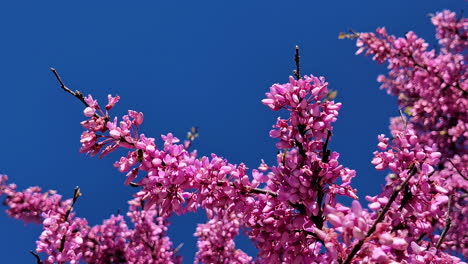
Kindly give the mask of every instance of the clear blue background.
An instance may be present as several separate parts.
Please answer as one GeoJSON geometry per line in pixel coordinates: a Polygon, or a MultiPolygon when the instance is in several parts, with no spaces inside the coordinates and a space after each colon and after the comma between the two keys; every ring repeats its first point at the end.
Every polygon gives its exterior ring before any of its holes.
{"type": "MultiPolygon", "coordinates": [[[[79,153],[83,104],[60,89],[48,67],[55,67],[70,88],[92,94],[105,104],[108,92],[122,97],[113,114],[121,115],[131,108],[145,113],[143,132],[159,139],[159,135],[171,132],[183,139],[191,126],[199,126],[201,136],[194,144],[201,154],[217,153],[235,163],[245,162],[249,168],[256,168],[262,159],[274,165],[276,149],[268,133],[277,116],[260,103],[270,85],[277,82],[286,82],[294,66],[293,57],[295,44],[300,44],[302,73],[325,76],[343,104],[331,144],[332,149],[340,152],[342,164],[359,171],[354,183],[362,200],[366,194],[376,194],[384,181],[384,175],[374,170],[370,163],[378,134],[388,132],[388,117],[398,115],[395,99],[378,89],[377,75],[386,71],[385,67],[376,65],[371,59],[353,55],[356,50],[354,41],[337,39],[338,33],[351,28],[357,31],[372,31],[379,26],[386,26],[389,32],[400,36],[411,29],[435,45],[434,30],[427,15],[446,8],[459,11],[467,6],[463,0],[438,1],[205,1],[17,1],[0,2],[0,107],[2,116],[0,135],[0,173],[6,174],[22,189],[32,185],[55,190],[67,197],[71,197],[75,186],[80,186],[83,193],[75,208],[78,215],[87,218],[92,225],[100,223],[118,210],[126,211],[126,202],[135,190],[123,185],[124,177],[112,165],[124,152],[115,153],[100,160],[79,153]]],[[[28,251],[35,248],[35,242],[41,231],[40,227],[11,219],[0,212],[0,263],[34,263],[28,251]]],[[[203,214],[192,214],[173,218],[170,234],[174,244],[184,243],[181,253],[187,263],[191,263],[196,249],[193,234],[197,223],[204,220],[203,214]]],[[[238,246],[251,254],[256,252],[244,237],[238,246]]]]}

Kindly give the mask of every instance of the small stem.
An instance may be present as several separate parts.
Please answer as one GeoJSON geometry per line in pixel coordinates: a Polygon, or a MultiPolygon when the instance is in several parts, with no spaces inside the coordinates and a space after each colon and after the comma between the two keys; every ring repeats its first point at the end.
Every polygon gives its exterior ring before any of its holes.
{"type": "Polygon", "coordinates": [[[402,110],[400,107],[399,111],[401,119],[404,125],[404,132],[407,132],[407,121],[403,114],[402,110]]]}
{"type": "Polygon", "coordinates": [[[448,206],[448,211],[446,217],[445,225],[444,229],[439,238],[436,245],[436,249],[439,250],[440,247],[449,230],[451,226],[451,220],[450,215],[452,210],[452,206],[451,205],[453,197],[451,196],[449,197],[448,206]]]}
{"type": "MultiPolygon", "coordinates": [[[[66,86],[58,73],[55,68],[51,67],[50,69],[55,76],[59,83],[61,87],[64,91],[69,93],[75,97],[79,100],[87,107],[89,107],[89,106],[86,102],[83,95],[80,91],[77,90],[73,91],[66,86]]],[[[101,117],[96,113],[93,115],[97,118],[101,117]]]]}
{"type": "MultiPolygon", "coordinates": [[[[249,188],[246,190],[250,193],[259,194],[267,194],[271,196],[276,198],[279,195],[275,192],[270,190],[268,190],[257,188],[249,188]]],[[[218,181],[218,186],[222,186],[226,181],[220,181],[222,180],[218,181]]],[[[230,182],[229,183],[230,185],[234,187],[235,187],[234,183],[230,182]]]]}
{"type": "Polygon", "coordinates": [[[129,186],[134,187],[140,187],[140,185],[138,185],[138,184],[134,182],[130,182],[129,185],[129,186]]]}
{"type": "Polygon", "coordinates": [[[294,59],[296,66],[296,70],[293,71],[293,73],[298,81],[301,77],[300,72],[300,62],[299,47],[297,44],[295,47],[295,55],[294,59]]]}
{"type": "Polygon", "coordinates": [[[29,252],[34,256],[36,260],[36,264],[43,264],[43,263],[40,259],[39,255],[35,252],[31,250],[29,252]]]}
{"type": "Polygon", "coordinates": [[[464,178],[464,179],[468,181],[468,178],[462,174],[462,173],[455,165],[452,161],[453,160],[449,159],[448,160],[455,169],[459,174],[460,176],[464,178]]]}
{"type": "Polygon", "coordinates": [[[309,235],[313,236],[315,239],[324,245],[325,245],[325,242],[321,239],[318,237],[318,235],[312,232],[304,230],[293,230],[296,232],[301,232],[306,234],[309,235]]]}
{"type": "MultiPolygon", "coordinates": [[[[445,81],[442,76],[441,76],[437,73],[431,72],[426,65],[419,64],[413,56],[410,56],[414,63],[416,67],[423,69],[430,74],[432,73],[433,74],[438,78],[441,83],[445,83],[445,81]]],[[[463,96],[467,96],[468,94],[468,92],[466,91],[461,87],[459,82],[457,81],[456,85],[451,85],[447,84],[447,86],[451,86],[461,91],[463,96]]]]}
{"type": "Polygon", "coordinates": [[[412,164],[409,169],[409,175],[403,183],[395,188],[386,205],[380,213],[372,226],[368,231],[363,239],[359,240],[357,244],[353,248],[350,253],[347,257],[343,264],[350,264],[353,258],[358,252],[360,250],[366,239],[370,237],[375,231],[378,224],[383,221],[386,214],[397,197],[401,190],[403,190],[409,182],[410,179],[416,174],[417,170],[416,165],[412,164]]]}
{"type": "Polygon", "coordinates": [[[328,130],[327,133],[327,137],[325,142],[322,148],[322,162],[326,162],[327,164],[330,153],[330,149],[329,151],[328,146],[329,140],[332,134],[330,130],[328,130]]]}
{"type": "Polygon", "coordinates": [[[174,254],[177,254],[184,245],[184,243],[180,243],[173,251],[174,254]]]}
{"type": "Polygon", "coordinates": [[[262,194],[267,194],[271,196],[276,198],[278,195],[277,193],[269,190],[266,190],[258,188],[253,188],[249,189],[250,194],[251,193],[262,194]]]}
{"type": "Polygon", "coordinates": [[[81,92],[77,90],[75,91],[73,91],[66,86],[58,73],[55,68],[51,67],[50,69],[60,84],[61,88],[65,91],[71,94],[80,100],[84,104],[88,107],[89,106],[85,101],[83,96],[81,92]]]}
{"type": "MultiPolygon", "coordinates": [[[[74,194],[72,201],[72,203],[67,210],[64,217],[64,222],[68,221],[68,218],[72,210],[74,205],[79,197],[82,195],[80,191],[80,189],[77,185],[77,187],[75,187],[74,194]]],[[[64,250],[66,237],[65,234],[62,238],[61,243],[59,250],[61,252],[64,250]]]]}

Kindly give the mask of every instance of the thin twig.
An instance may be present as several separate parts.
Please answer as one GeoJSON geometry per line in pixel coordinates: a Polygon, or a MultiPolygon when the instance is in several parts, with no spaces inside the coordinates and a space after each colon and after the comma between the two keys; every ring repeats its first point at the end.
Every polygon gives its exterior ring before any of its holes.
{"type": "Polygon", "coordinates": [[[138,184],[134,182],[130,182],[129,185],[129,186],[134,187],[140,187],[140,185],[138,185],[138,184]]]}
{"type": "MultiPolygon", "coordinates": [[[[447,84],[442,76],[441,76],[437,73],[431,72],[428,67],[429,66],[418,63],[414,57],[415,56],[411,56],[411,58],[416,67],[418,67],[424,70],[430,74],[432,73],[433,74],[437,77],[442,84],[445,83],[447,84]]],[[[447,86],[451,86],[461,91],[463,96],[467,96],[468,94],[468,92],[461,87],[459,82],[457,80],[456,85],[452,85],[448,84],[447,86]]]]}
{"type": "Polygon", "coordinates": [[[323,144],[322,151],[322,162],[328,163],[329,156],[331,151],[328,149],[328,145],[330,137],[331,137],[332,133],[329,129],[327,132],[327,137],[325,143],[323,144]]]}
{"type": "Polygon", "coordinates": [[[416,174],[417,170],[416,165],[412,164],[409,169],[409,175],[403,183],[395,188],[386,205],[380,213],[372,226],[368,231],[363,239],[359,240],[357,244],[353,248],[350,253],[347,257],[343,264],[349,264],[361,248],[367,238],[369,238],[375,231],[378,224],[383,221],[386,214],[397,197],[400,191],[404,189],[408,183],[411,178],[416,174]]]}
{"type": "Polygon", "coordinates": [[[276,198],[278,195],[277,193],[270,190],[268,190],[257,188],[253,188],[249,189],[250,194],[251,193],[260,194],[267,194],[271,196],[276,198]]]}
{"type": "Polygon", "coordinates": [[[407,132],[407,120],[404,116],[401,108],[400,107],[399,111],[401,119],[404,125],[404,132],[407,132]]]}
{"type": "MultiPolygon", "coordinates": [[[[278,197],[278,194],[275,192],[274,191],[257,188],[249,188],[246,190],[250,193],[259,194],[267,194],[273,197],[278,197]]],[[[220,186],[221,186],[227,181],[222,181],[220,180],[217,185],[220,186]]],[[[234,187],[236,187],[233,182],[229,182],[230,185],[234,187]]]]}
{"type": "Polygon", "coordinates": [[[36,264],[43,264],[43,263],[40,258],[39,255],[35,252],[31,250],[29,252],[34,256],[36,260],[36,264]]]}
{"type": "Polygon", "coordinates": [[[299,47],[297,44],[295,47],[295,55],[294,59],[296,66],[296,70],[293,71],[293,73],[298,81],[301,77],[300,72],[300,62],[299,47]]]}
{"type": "MultiPolygon", "coordinates": [[[[64,222],[68,221],[68,218],[72,210],[74,205],[79,197],[82,195],[80,191],[80,189],[77,185],[77,187],[75,187],[74,194],[72,201],[72,203],[67,210],[64,217],[64,222]]],[[[65,234],[62,238],[61,243],[59,250],[61,252],[64,250],[66,237],[65,234]]]]}
{"type": "Polygon", "coordinates": [[[89,106],[84,99],[84,97],[81,92],[77,90],[75,91],[73,91],[66,86],[62,80],[56,69],[51,67],[50,69],[60,84],[61,88],[65,91],[71,94],[80,100],[84,104],[88,107],[89,106]]]}
{"type": "Polygon", "coordinates": [[[180,243],[173,251],[174,254],[177,254],[181,249],[184,245],[184,243],[180,243]]]}
{"type": "MultiPolygon", "coordinates": [[[[51,67],[50,69],[58,81],[61,87],[64,91],[69,93],[75,97],[79,100],[87,107],[89,107],[88,103],[85,100],[83,94],[79,91],[77,90],[73,91],[66,86],[58,73],[55,68],[51,67]]],[[[96,113],[95,112],[94,117],[99,118],[100,116],[96,113]]]]}
{"type": "Polygon", "coordinates": [[[451,226],[451,220],[450,216],[452,209],[451,203],[453,198],[451,194],[448,201],[448,211],[446,217],[445,225],[444,229],[441,234],[441,235],[438,240],[436,245],[436,249],[439,250],[440,247],[451,226]]]}
{"type": "Polygon", "coordinates": [[[465,176],[463,174],[455,165],[452,161],[453,160],[449,159],[448,160],[455,169],[459,174],[460,176],[464,178],[464,179],[468,181],[468,178],[465,176]]]}
{"type": "Polygon", "coordinates": [[[302,230],[295,230],[293,231],[298,232],[305,233],[305,234],[313,236],[314,238],[315,239],[321,243],[325,246],[325,242],[320,238],[319,239],[318,235],[310,231],[302,230]]]}

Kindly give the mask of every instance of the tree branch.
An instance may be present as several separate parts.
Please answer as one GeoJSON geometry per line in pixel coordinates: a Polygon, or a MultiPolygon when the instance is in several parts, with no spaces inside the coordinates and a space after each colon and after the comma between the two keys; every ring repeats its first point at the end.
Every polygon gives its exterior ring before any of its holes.
{"type": "Polygon", "coordinates": [[[31,250],[29,252],[34,256],[36,260],[36,264],[43,264],[43,263],[40,258],[39,255],[35,252],[31,250]]]}
{"type": "Polygon", "coordinates": [[[50,69],[60,84],[62,89],[67,92],[71,94],[77,98],[84,104],[88,107],[89,106],[84,99],[84,97],[81,92],[77,90],[75,91],[73,91],[66,86],[59,75],[55,68],[51,67],[50,69]]]}
{"type": "Polygon", "coordinates": [[[455,165],[452,161],[453,160],[449,159],[448,160],[455,169],[459,174],[460,176],[464,178],[464,179],[468,181],[468,178],[462,174],[462,173],[455,165]]]}
{"type": "Polygon", "coordinates": [[[300,71],[300,62],[299,47],[297,44],[295,47],[295,55],[294,59],[296,66],[296,70],[293,71],[293,73],[297,80],[299,80],[301,78],[300,71]]]}
{"type": "Polygon", "coordinates": [[[451,207],[453,196],[452,198],[452,194],[449,198],[448,205],[448,211],[446,217],[445,225],[444,229],[441,234],[441,235],[438,240],[436,245],[436,249],[439,250],[440,247],[449,230],[451,226],[451,220],[450,216],[452,209],[452,205],[451,207]]]}
{"type": "MultiPolygon", "coordinates": [[[[79,197],[82,195],[80,191],[80,189],[77,185],[77,187],[75,187],[74,194],[72,201],[72,203],[67,210],[63,221],[64,222],[68,221],[68,218],[72,210],[74,205],[79,197]]],[[[62,238],[61,243],[59,250],[61,252],[64,250],[66,237],[65,234],[62,238]]]]}
{"type": "MultiPolygon", "coordinates": [[[[87,107],[89,107],[89,106],[86,102],[82,93],[81,92],[77,90],[73,91],[66,86],[58,73],[55,68],[51,67],[50,69],[58,81],[61,87],[64,91],[69,93],[75,97],[79,100],[87,107]]],[[[101,117],[96,113],[93,115],[97,118],[101,117]]]]}
{"type": "Polygon", "coordinates": [[[372,226],[368,231],[363,239],[359,240],[357,244],[353,248],[350,253],[347,257],[343,264],[350,264],[353,258],[358,252],[361,248],[365,240],[371,236],[375,231],[378,224],[383,221],[386,214],[397,197],[400,191],[404,189],[409,182],[410,179],[416,174],[417,170],[416,165],[412,164],[409,169],[409,175],[404,182],[395,188],[386,205],[380,213],[372,226]]]}

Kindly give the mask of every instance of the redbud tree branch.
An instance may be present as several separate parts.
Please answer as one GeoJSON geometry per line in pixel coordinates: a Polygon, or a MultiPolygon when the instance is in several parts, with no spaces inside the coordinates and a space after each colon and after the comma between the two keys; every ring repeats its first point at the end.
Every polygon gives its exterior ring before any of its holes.
{"type": "Polygon", "coordinates": [[[300,62],[299,47],[297,44],[295,47],[295,55],[294,59],[296,66],[296,70],[293,71],[293,73],[297,80],[299,80],[301,78],[300,71],[300,62]]]}
{"type": "Polygon", "coordinates": [[[451,220],[450,216],[452,209],[452,205],[451,207],[453,196],[452,198],[452,194],[449,198],[448,205],[448,211],[446,217],[445,226],[443,231],[442,232],[436,245],[436,249],[439,250],[440,247],[449,230],[451,226],[451,220]]]}
{"type": "Polygon", "coordinates": [[[84,97],[83,95],[79,90],[73,91],[70,89],[65,85],[57,71],[56,72],[55,68],[51,67],[50,69],[60,84],[62,89],[67,92],[71,94],[81,101],[86,106],[88,107],[89,106],[84,99],[84,97]]]}
{"type": "MultiPolygon", "coordinates": [[[[84,104],[88,107],[89,106],[84,99],[84,98],[83,94],[79,91],[77,90],[73,91],[66,86],[58,73],[55,68],[50,68],[60,85],[63,90],[69,93],[78,99],[84,104]]],[[[259,194],[267,194],[272,196],[273,197],[277,197],[278,195],[277,193],[269,190],[267,190],[256,188],[252,188],[248,190],[250,193],[259,194]]],[[[296,57],[295,57],[297,69],[299,70],[299,48],[300,47],[296,46],[296,57]]],[[[198,136],[198,128],[192,128],[192,130],[191,130],[193,138],[189,138],[190,141],[193,141],[194,138],[198,136]]],[[[139,187],[138,183],[132,182],[129,185],[133,187],[139,187]]],[[[67,213],[66,217],[67,219],[70,212],[68,210],[67,213]]],[[[98,119],[99,116],[96,113],[95,115],[98,119]]],[[[73,203],[77,200],[75,199],[74,199],[73,203]]],[[[221,184],[224,181],[220,181],[221,184]]]]}
{"type": "Polygon", "coordinates": [[[409,169],[409,174],[405,181],[401,184],[395,188],[388,202],[379,214],[377,218],[372,226],[368,231],[363,239],[359,240],[357,244],[353,248],[347,257],[343,264],[350,264],[355,255],[356,255],[363,245],[366,239],[368,238],[375,232],[377,225],[383,221],[388,211],[400,192],[406,187],[412,177],[416,174],[418,170],[415,164],[412,164],[409,169]]]}
{"type": "MultiPolygon", "coordinates": [[[[88,103],[86,103],[86,102],[83,95],[80,91],[77,90],[73,91],[66,86],[58,73],[55,68],[51,67],[50,69],[56,78],[58,82],[59,82],[61,87],[64,91],[69,93],[75,97],[79,100],[87,107],[89,107],[88,103]]],[[[97,118],[101,117],[96,113],[93,115],[97,118]]]]}
{"type": "MultiPolygon", "coordinates": [[[[76,202],[78,198],[78,197],[82,195],[79,187],[75,187],[74,194],[72,201],[72,203],[67,210],[65,215],[63,221],[64,222],[68,221],[68,218],[72,210],[74,205],[76,202]]],[[[64,234],[61,241],[61,244],[59,250],[61,252],[64,250],[66,237],[64,234]]]]}
{"type": "Polygon", "coordinates": [[[43,264],[43,263],[40,258],[39,255],[35,252],[31,250],[30,249],[30,253],[34,256],[36,260],[36,264],[43,264]]]}
{"type": "Polygon", "coordinates": [[[446,86],[451,86],[461,91],[463,96],[467,96],[468,94],[468,92],[466,91],[461,87],[459,82],[457,81],[455,85],[446,83],[442,76],[440,74],[430,70],[428,66],[424,64],[417,62],[415,57],[413,55],[409,55],[408,58],[411,59],[415,66],[426,71],[426,72],[430,74],[434,74],[439,80],[441,83],[445,83],[448,85],[446,86]]]}
{"type": "Polygon", "coordinates": [[[448,160],[455,169],[459,174],[460,176],[464,178],[464,179],[468,181],[468,178],[465,176],[463,174],[458,168],[452,161],[453,160],[449,159],[448,160]]]}

